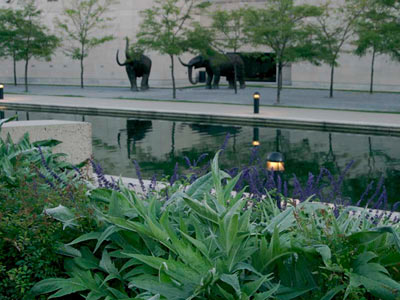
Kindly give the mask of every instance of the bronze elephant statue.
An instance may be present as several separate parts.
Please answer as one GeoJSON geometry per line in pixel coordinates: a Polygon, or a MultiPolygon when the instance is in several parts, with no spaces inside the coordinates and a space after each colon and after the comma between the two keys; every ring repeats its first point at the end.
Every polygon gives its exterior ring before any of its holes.
{"type": "Polygon", "coordinates": [[[144,91],[149,89],[149,83],[148,83],[152,65],[151,59],[147,56],[143,54],[139,53],[133,53],[129,51],[129,40],[127,37],[126,42],[126,47],[125,52],[126,60],[123,64],[119,60],[119,49],[116,55],[116,60],[119,66],[125,66],[126,70],[131,86],[131,91],[139,91],[137,84],[137,78],[142,76],[141,86],[140,90],[144,91]]]}
{"type": "Polygon", "coordinates": [[[244,62],[242,58],[237,54],[216,54],[211,56],[205,57],[201,55],[197,56],[193,58],[186,64],[179,59],[182,65],[188,68],[188,74],[189,80],[191,84],[197,84],[197,81],[194,81],[192,76],[193,68],[205,68],[207,74],[206,89],[218,89],[221,75],[225,77],[229,83],[229,88],[234,88],[235,82],[235,65],[236,67],[236,78],[238,82],[239,80],[241,90],[245,88],[245,79],[244,81],[245,73],[244,62]]]}

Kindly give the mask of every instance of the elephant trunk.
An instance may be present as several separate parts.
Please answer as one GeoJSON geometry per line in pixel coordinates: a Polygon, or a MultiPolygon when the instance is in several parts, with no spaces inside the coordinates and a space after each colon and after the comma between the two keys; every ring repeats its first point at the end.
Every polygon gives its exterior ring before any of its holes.
{"type": "Polygon", "coordinates": [[[193,66],[189,66],[188,69],[188,75],[190,83],[194,85],[198,83],[197,80],[195,82],[192,77],[193,66]]]}
{"type": "Polygon", "coordinates": [[[126,45],[125,52],[127,62],[129,59],[130,61],[129,48],[129,39],[130,38],[126,37],[126,45]]]}
{"type": "Polygon", "coordinates": [[[185,64],[180,58],[179,56],[178,58],[179,62],[185,67],[190,67],[190,65],[189,64],[185,64]]]}
{"type": "Polygon", "coordinates": [[[119,60],[119,50],[117,50],[116,59],[118,65],[121,66],[126,66],[127,64],[127,62],[123,63],[122,64],[119,60]]]}

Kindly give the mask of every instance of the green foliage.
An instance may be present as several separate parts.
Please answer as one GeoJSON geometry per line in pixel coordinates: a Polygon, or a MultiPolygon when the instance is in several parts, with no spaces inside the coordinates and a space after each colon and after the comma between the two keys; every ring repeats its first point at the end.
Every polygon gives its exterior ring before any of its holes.
{"type": "Polygon", "coordinates": [[[398,44],[394,41],[400,32],[400,27],[397,23],[397,17],[399,10],[398,4],[394,1],[383,1],[369,0],[366,8],[360,17],[354,29],[358,39],[353,43],[356,47],[354,53],[360,56],[364,56],[368,53],[372,53],[370,92],[373,93],[374,70],[375,56],[385,54],[393,55],[399,48],[398,44]]]}
{"type": "Polygon", "coordinates": [[[22,13],[20,9],[15,11],[11,9],[0,9],[0,18],[2,21],[0,24],[0,57],[12,57],[16,61],[22,60],[23,58],[21,54],[22,42],[19,37],[18,23],[22,18],[22,13]]]}
{"type": "Polygon", "coordinates": [[[13,56],[15,60],[25,60],[25,90],[28,91],[28,65],[31,58],[50,60],[55,51],[59,45],[59,39],[54,35],[49,33],[49,29],[41,23],[42,21],[42,11],[36,8],[34,0],[30,0],[23,3],[23,9],[14,11],[10,10],[3,10],[1,13],[4,17],[5,22],[0,26],[0,31],[4,34],[3,38],[0,38],[0,45],[3,44],[6,46],[6,50],[5,55],[9,56],[13,56]]]}
{"type": "Polygon", "coordinates": [[[138,35],[138,43],[148,48],[156,51],[163,55],[169,55],[171,62],[171,77],[173,85],[173,98],[176,99],[176,91],[174,69],[174,57],[180,55],[185,51],[187,43],[186,30],[188,23],[192,18],[192,14],[197,11],[203,10],[208,4],[200,0],[190,0],[186,1],[172,0],[156,0],[152,8],[146,9],[141,12],[143,18],[138,35]]]}
{"type": "Polygon", "coordinates": [[[216,31],[218,38],[216,41],[217,47],[223,49],[229,49],[234,52],[237,52],[243,45],[247,43],[247,39],[246,35],[244,31],[244,18],[246,13],[246,9],[242,8],[238,8],[240,9],[228,11],[224,10],[216,10],[211,13],[212,21],[211,28],[216,31]]]}
{"type": "Polygon", "coordinates": [[[354,33],[355,27],[363,12],[368,2],[364,0],[349,0],[339,4],[335,1],[326,1],[323,6],[323,13],[318,18],[318,29],[316,32],[316,48],[319,52],[319,58],[331,67],[331,76],[330,97],[333,97],[334,70],[338,65],[338,61],[341,52],[346,44],[346,42],[350,40],[354,33]]]}
{"type": "MultiPolygon", "coordinates": [[[[45,141],[32,144],[26,134],[18,143],[14,143],[9,136],[6,140],[0,139],[0,198],[0,299],[32,299],[28,292],[35,283],[48,277],[63,276],[63,259],[55,253],[60,243],[67,242],[71,237],[81,234],[81,230],[88,230],[92,227],[88,223],[80,222],[77,228],[64,231],[61,224],[43,214],[43,209],[47,206],[53,206],[61,203],[77,211],[84,211],[87,186],[74,178],[73,174],[68,174],[67,170],[71,168],[69,164],[59,161],[60,155],[51,154],[51,148],[60,142],[54,141],[45,141]],[[49,169],[59,174],[57,178],[66,183],[61,183],[49,173],[49,169]],[[42,155],[37,148],[41,145],[42,155]],[[44,161],[48,167],[43,166],[44,161]]],[[[0,127],[4,122],[10,120],[0,120],[0,127]]]]}
{"type": "MultiPolygon", "coordinates": [[[[91,192],[90,197],[96,213],[97,223],[102,225],[96,230],[85,234],[62,247],[69,257],[64,262],[69,277],[46,279],[35,285],[32,291],[34,295],[51,293],[54,298],[79,293],[90,299],[315,299],[395,299],[400,296],[399,272],[400,250],[399,228],[383,224],[377,224],[350,208],[334,210],[323,204],[306,202],[296,206],[292,206],[281,212],[270,197],[256,202],[246,197],[243,192],[232,193],[240,175],[234,178],[219,169],[217,155],[212,164],[212,171],[186,188],[182,187],[166,201],[157,191],[143,196],[121,186],[118,192],[105,189],[97,189],[91,192]]],[[[70,223],[69,218],[58,218],[70,223]]],[[[63,215],[70,215],[64,208],[63,215]]]]}
{"type": "Polygon", "coordinates": [[[62,33],[64,40],[64,51],[65,55],[81,62],[81,88],[84,86],[83,82],[84,70],[83,61],[89,54],[92,49],[98,46],[114,39],[114,35],[108,35],[96,36],[99,31],[103,31],[109,27],[109,23],[114,19],[105,16],[110,9],[110,6],[116,3],[116,0],[75,0],[69,1],[69,5],[64,9],[63,16],[61,19],[56,18],[56,23],[62,33]]]}
{"type": "Polygon", "coordinates": [[[266,8],[251,8],[247,10],[245,21],[246,31],[253,45],[266,46],[273,50],[276,56],[276,62],[278,67],[277,94],[277,101],[279,104],[280,98],[280,91],[282,88],[282,68],[288,63],[305,60],[313,61],[314,55],[314,47],[312,40],[315,30],[310,23],[310,19],[321,14],[320,8],[310,5],[296,5],[294,0],[274,0],[266,2],[266,8]]]}

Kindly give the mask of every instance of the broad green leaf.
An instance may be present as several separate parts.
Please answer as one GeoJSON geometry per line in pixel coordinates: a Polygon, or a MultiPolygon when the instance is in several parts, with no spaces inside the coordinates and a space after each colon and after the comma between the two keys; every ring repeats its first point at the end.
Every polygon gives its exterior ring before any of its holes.
{"type": "Polygon", "coordinates": [[[209,194],[213,186],[213,178],[211,173],[209,173],[199,178],[189,186],[188,190],[186,192],[187,195],[193,199],[197,200],[199,201],[203,199],[204,195],[204,194],[209,194]]]}
{"type": "Polygon", "coordinates": [[[61,205],[58,206],[58,207],[50,209],[45,209],[44,212],[45,214],[50,216],[55,219],[62,222],[63,224],[64,229],[68,227],[74,227],[78,226],[77,222],[76,221],[77,218],[73,212],[68,208],[61,205]]]}
{"type": "Polygon", "coordinates": [[[186,204],[191,208],[200,216],[216,224],[218,224],[218,222],[219,218],[217,213],[210,207],[208,205],[205,201],[201,202],[198,201],[189,197],[185,197],[183,198],[186,204]]]}
{"type": "Polygon", "coordinates": [[[321,299],[322,300],[331,300],[339,293],[344,291],[346,287],[345,285],[340,285],[328,291],[321,299]]]}
{"type": "Polygon", "coordinates": [[[271,279],[270,275],[265,275],[267,276],[263,276],[258,279],[245,284],[243,286],[242,290],[250,297],[254,295],[261,287],[263,284],[271,279]]]}
{"type": "Polygon", "coordinates": [[[78,292],[84,291],[88,289],[84,282],[76,278],[62,279],[58,279],[52,278],[43,280],[38,283],[32,288],[31,293],[35,296],[42,294],[50,293],[56,291],[56,293],[49,297],[49,299],[56,298],[71,294],[78,292]]]}
{"type": "Polygon", "coordinates": [[[36,147],[54,147],[62,143],[63,142],[53,139],[49,139],[51,140],[45,140],[33,142],[32,145],[36,147]]]}
{"type": "Polygon", "coordinates": [[[145,275],[134,277],[129,284],[129,289],[134,287],[148,291],[154,294],[159,294],[165,297],[169,300],[180,300],[188,298],[191,294],[192,290],[190,289],[185,289],[185,287],[177,287],[173,285],[165,283],[160,282],[158,278],[153,276],[145,275]]]}
{"type": "Polygon", "coordinates": [[[94,252],[96,252],[104,241],[110,237],[111,235],[120,230],[119,228],[113,225],[110,226],[105,229],[98,238],[98,241],[95,247],[94,252]]]}
{"type": "Polygon", "coordinates": [[[101,233],[99,232],[92,232],[84,234],[83,235],[77,238],[71,242],[66,245],[71,246],[85,241],[92,240],[97,240],[101,235],[101,233]]]}
{"type": "Polygon", "coordinates": [[[275,228],[277,227],[279,231],[279,233],[288,229],[293,226],[294,226],[295,222],[294,213],[294,208],[290,207],[271,220],[267,226],[263,231],[264,232],[268,232],[271,234],[273,234],[275,228]]]}
{"type": "Polygon", "coordinates": [[[238,276],[237,274],[223,274],[220,276],[220,280],[226,283],[232,287],[235,291],[237,296],[240,297],[241,297],[241,290],[239,281],[238,276]]]}

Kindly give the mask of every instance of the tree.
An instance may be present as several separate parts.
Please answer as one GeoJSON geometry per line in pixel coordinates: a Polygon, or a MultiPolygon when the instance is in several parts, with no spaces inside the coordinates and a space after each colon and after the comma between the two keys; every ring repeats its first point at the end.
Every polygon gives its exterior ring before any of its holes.
{"type": "Polygon", "coordinates": [[[177,0],[155,0],[154,6],[141,12],[143,18],[138,35],[138,43],[144,45],[145,47],[156,51],[163,55],[168,55],[171,63],[171,74],[173,89],[173,99],[176,99],[175,68],[174,63],[175,57],[181,55],[187,48],[187,30],[188,23],[192,18],[194,11],[204,8],[209,4],[200,0],[187,0],[183,1],[177,0]]]}
{"type": "Polygon", "coordinates": [[[245,20],[246,22],[246,31],[250,39],[254,45],[266,46],[273,50],[275,54],[278,74],[277,79],[277,104],[280,104],[280,96],[282,88],[282,71],[284,66],[297,61],[308,60],[315,62],[313,58],[315,55],[311,39],[314,32],[313,27],[307,22],[311,17],[319,16],[321,12],[318,7],[311,5],[295,5],[294,0],[271,0],[266,3],[266,7],[258,9],[252,8],[247,11],[245,20]]]}
{"type": "MultiPolygon", "coordinates": [[[[215,40],[214,45],[215,48],[224,53],[228,49],[235,53],[247,42],[247,38],[244,29],[244,21],[246,10],[247,9],[241,8],[229,11],[223,10],[217,10],[211,13],[212,21],[211,29],[215,31],[217,39],[215,40]]],[[[237,92],[237,67],[234,63],[234,83],[235,95],[237,92]]]]}
{"type": "Polygon", "coordinates": [[[3,20],[0,24],[0,56],[5,58],[10,57],[13,59],[13,67],[14,85],[17,85],[16,65],[17,61],[24,59],[20,55],[22,49],[21,42],[19,35],[18,20],[22,20],[22,10],[17,10],[15,11],[11,9],[2,9],[0,12],[0,20],[3,20]]]}
{"type": "Polygon", "coordinates": [[[396,21],[396,17],[393,11],[393,6],[386,2],[381,0],[371,0],[366,7],[366,9],[361,16],[355,27],[355,32],[357,36],[357,40],[353,43],[356,47],[355,52],[358,56],[363,56],[371,52],[370,94],[374,93],[373,92],[375,59],[377,55],[390,54],[393,49],[390,45],[394,45],[391,42],[391,37],[400,34],[400,26],[393,26],[396,21]]]}
{"type": "Polygon", "coordinates": [[[41,59],[43,58],[48,61],[51,60],[51,57],[59,45],[59,39],[54,35],[50,34],[48,28],[40,23],[42,19],[42,12],[36,8],[34,0],[28,0],[23,3],[23,9],[19,12],[16,13],[16,23],[18,29],[16,35],[19,40],[18,46],[19,47],[18,53],[25,62],[25,70],[24,75],[25,87],[25,91],[28,92],[28,72],[29,62],[31,58],[41,59]]]}
{"type": "Polygon", "coordinates": [[[81,88],[84,88],[84,60],[92,49],[115,38],[111,35],[106,35],[98,36],[99,33],[109,27],[109,23],[114,19],[105,16],[111,5],[116,3],[116,0],[70,0],[68,7],[65,8],[61,19],[56,18],[56,23],[61,30],[64,40],[64,54],[74,60],[80,61],[80,68],[81,72],[80,76],[81,82],[81,88]]]}
{"type": "Polygon", "coordinates": [[[317,47],[320,54],[320,59],[329,65],[331,70],[330,79],[330,90],[329,97],[333,97],[334,74],[335,68],[339,65],[338,60],[345,44],[353,37],[355,27],[365,7],[366,1],[362,0],[347,0],[342,4],[337,4],[337,2],[327,1],[323,7],[323,12],[317,19],[319,29],[317,32],[317,47]]]}

